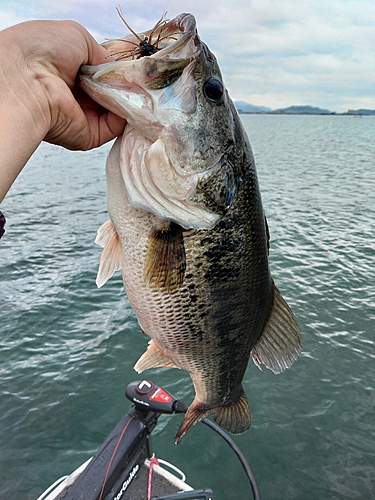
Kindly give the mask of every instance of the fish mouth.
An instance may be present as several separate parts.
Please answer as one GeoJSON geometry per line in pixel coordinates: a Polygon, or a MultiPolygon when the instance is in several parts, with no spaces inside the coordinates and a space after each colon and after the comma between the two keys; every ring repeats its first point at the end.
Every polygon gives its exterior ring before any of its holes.
{"type": "MultiPolygon", "coordinates": [[[[138,35],[134,32],[121,39],[108,40],[102,44],[116,60],[106,61],[96,66],[82,65],[79,72],[79,84],[93,99],[106,108],[126,120],[133,128],[153,142],[162,136],[164,140],[171,140],[171,128],[168,124],[167,112],[176,110],[188,115],[194,113],[196,109],[195,77],[194,72],[197,60],[202,52],[202,46],[197,33],[195,17],[190,14],[181,14],[172,20],[161,23],[159,21],[155,27],[138,35]],[[153,54],[145,56],[139,54],[140,46],[145,39],[157,49],[153,54]],[[155,116],[155,108],[166,111],[160,121],[155,116]]],[[[183,176],[188,173],[185,167],[180,172],[183,176]]],[[[178,171],[179,165],[174,161],[174,166],[178,171]]]]}
{"type": "Polygon", "coordinates": [[[83,65],[80,69],[80,80],[91,77],[93,81],[102,81],[109,84],[114,79],[119,77],[118,71],[126,75],[130,83],[135,72],[140,71],[144,86],[152,91],[169,86],[180,77],[186,66],[197,58],[201,51],[201,43],[196,28],[195,18],[190,14],[182,14],[170,21],[158,22],[155,27],[138,35],[134,32],[120,39],[111,39],[101,44],[112,54],[108,58],[112,59],[95,66],[83,65]],[[150,47],[149,52],[142,48],[144,42],[150,47]]]}

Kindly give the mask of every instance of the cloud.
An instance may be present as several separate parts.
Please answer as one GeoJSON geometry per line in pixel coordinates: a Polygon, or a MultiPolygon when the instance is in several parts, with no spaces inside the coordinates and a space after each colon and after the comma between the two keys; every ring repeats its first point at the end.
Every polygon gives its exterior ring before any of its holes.
{"type": "MultiPolygon", "coordinates": [[[[195,15],[200,35],[217,57],[227,86],[233,98],[275,107],[280,107],[295,104],[309,104],[344,112],[349,108],[364,107],[375,108],[375,67],[374,63],[375,35],[373,20],[375,16],[375,2],[371,0],[307,0],[300,2],[292,0],[218,0],[214,3],[195,0],[131,0],[122,2],[122,9],[129,24],[137,31],[148,29],[157,21],[164,10],[168,10],[168,18],[183,12],[190,12],[195,15]]],[[[28,4],[14,0],[11,10],[0,12],[0,28],[30,18],[72,18],[83,24],[100,42],[106,38],[122,36],[128,31],[116,13],[117,0],[112,3],[99,0],[66,0],[59,2],[40,0],[28,4]]]]}
{"type": "Polygon", "coordinates": [[[374,53],[375,43],[373,26],[368,19],[375,16],[375,3],[343,1],[324,2],[308,1],[298,3],[290,1],[276,2],[272,0],[254,1],[245,6],[239,1],[225,9],[215,21],[215,29],[207,27],[212,49],[216,52],[228,87],[235,98],[251,100],[253,96],[265,95],[269,101],[264,103],[272,106],[298,103],[309,103],[343,111],[349,99],[352,104],[367,102],[368,106],[375,106],[373,84],[375,76],[374,53]],[[228,29],[225,37],[220,36],[226,26],[234,26],[236,20],[238,29],[228,29]]]}
{"type": "Polygon", "coordinates": [[[32,19],[32,17],[26,16],[19,15],[16,11],[12,10],[0,11],[0,30],[2,30],[13,25],[32,19]]]}

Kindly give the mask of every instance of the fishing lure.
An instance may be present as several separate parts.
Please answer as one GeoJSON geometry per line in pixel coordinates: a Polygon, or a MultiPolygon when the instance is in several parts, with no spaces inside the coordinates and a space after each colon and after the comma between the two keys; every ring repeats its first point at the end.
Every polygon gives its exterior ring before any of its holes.
{"type": "Polygon", "coordinates": [[[122,41],[135,46],[133,48],[111,54],[111,57],[116,56],[116,60],[131,59],[139,59],[147,56],[151,56],[160,50],[159,43],[168,38],[175,39],[169,35],[165,36],[162,36],[166,26],[167,22],[165,18],[167,12],[164,12],[160,19],[155,25],[149,35],[144,37],[143,39],[133,30],[127,22],[120,8],[116,8],[119,16],[129,30],[139,42],[137,43],[127,39],[122,41]],[[155,35],[156,37],[154,42],[155,35]]]}

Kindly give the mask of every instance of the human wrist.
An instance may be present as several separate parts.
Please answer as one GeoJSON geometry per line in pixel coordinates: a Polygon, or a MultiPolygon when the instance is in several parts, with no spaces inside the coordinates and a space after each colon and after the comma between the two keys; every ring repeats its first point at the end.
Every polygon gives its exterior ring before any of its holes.
{"type": "Polygon", "coordinates": [[[26,38],[19,40],[22,35],[22,25],[27,23],[23,23],[4,30],[0,32],[0,50],[2,63],[0,74],[0,84],[1,88],[0,101],[2,109],[7,108],[13,116],[16,114],[13,105],[20,115],[14,117],[18,124],[18,128],[23,125],[21,119],[25,120],[28,126],[34,121],[34,127],[29,132],[30,139],[34,136],[40,142],[48,131],[50,118],[49,115],[48,102],[41,82],[42,66],[37,60],[33,60],[33,50],[28,49],[28,42],[26,38]]]}

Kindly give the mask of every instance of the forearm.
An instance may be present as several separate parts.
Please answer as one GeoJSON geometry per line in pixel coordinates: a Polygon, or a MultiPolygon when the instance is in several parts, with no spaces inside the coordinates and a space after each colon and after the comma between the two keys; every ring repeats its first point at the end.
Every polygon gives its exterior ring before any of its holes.
{"type": "Polygon", "coordinates": [[[1,201],[32,154],[48,132],[48,125],[45,114],[46,101],[41,91],[32,69],[25,66],[20,49],[12,43],[15,35],[9,30],[5,30],[0,33],[0,52],[5,57],[1,57],[2,63],[0,70],[0,153],[0,201],[1,201]]]}
{"type": "Polygon", "coordinates": [[[1,202],[18,175],[42,140],[46,133],[41,130],[40,124],[36,123],[38,114],[34,114],[21,103],[16,103],[12,102],[12,97],[8,92],[3,93],[3,88],[1,85],[0,112],[1,133],[0,138],[0,202],[1,202]]]}

